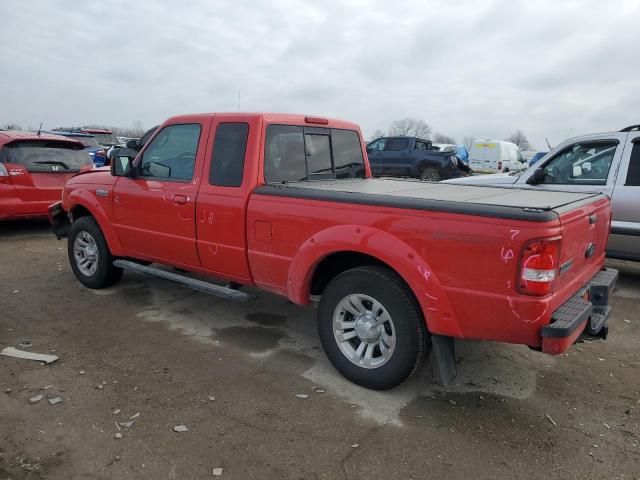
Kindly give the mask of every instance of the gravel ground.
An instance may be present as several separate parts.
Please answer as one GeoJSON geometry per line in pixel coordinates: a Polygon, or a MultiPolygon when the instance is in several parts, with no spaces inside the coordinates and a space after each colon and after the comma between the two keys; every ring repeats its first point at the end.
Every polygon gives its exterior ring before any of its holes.
{"type": "Polygon", "coordinates": [[[42,222],[0,223],[0,348],[31,340],[29,351],[59,355],[59,360],[49,365],[0,356],[0,479],[98,479],[121,478],[179,479],[217,478],[302,479],[383,478],[640,479],[640,263],[609,262],[623,273],[614,298],[609,340],[575,345],[567,356],[547,357],[524,347],[484,342],[459,342],[458,384],[445,388],[434,382],[432,363],[428,361],[416,377],[390,392],[371,392],[348,383],[334,371],[322,353],[315,330],[315,309],[296,307],[282,298],[256,291],[254,301],[238,305],[157,280],[128,273],[116,287],[100,291],[85,290],[74,278],[66,258],[66,242],[57,242],[42,222]],[[52,397],[61,397],[62,403],[48,404],[52,397]],[[181,424],[189,430],[173,432],[181,424]]]}

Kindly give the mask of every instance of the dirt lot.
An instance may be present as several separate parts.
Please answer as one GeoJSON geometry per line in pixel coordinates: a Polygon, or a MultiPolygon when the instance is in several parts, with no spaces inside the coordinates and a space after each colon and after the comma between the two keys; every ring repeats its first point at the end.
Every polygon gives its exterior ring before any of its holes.
{"type": "Polygon", "coordinates": [[[272,295],[256,292],[255,302],[235,304],[159,281],[128,273],[117,287],[102,291],[85,290],[73,277],[66,258],[66,242],[55,241],[44,223],[12,223],[0,225],[0,348],[31,340],[31,351],[57,354],[60,360],[49,365],[0,356],[0,479],[138,478],[169,479],[213,478],[213,468],[222,468],[221,478],[238,479],[445,478],[640,479],[640,264],[614,263],[622,271],[608,341],[576,345],[568,356],[553,358],[530,351],[525,347],[473,342],[459,343],[459,384],[445,389],[434,381],[431,361],[426,363],[417,377],[391,392],[371,392],[348,383],[334,371],[319,348],[313,308],[302,309],[272,295]],[[46,399],[60,395],[62,403],[50,405],[46,399]],[[139,412],[127,430],[115,423],[129,421],[139,412]],[[186,425],[188,432],[172,432],[175,425],[186,425]],[[30,397],[44,395],[39,403],[29,404],[30,397]]]}

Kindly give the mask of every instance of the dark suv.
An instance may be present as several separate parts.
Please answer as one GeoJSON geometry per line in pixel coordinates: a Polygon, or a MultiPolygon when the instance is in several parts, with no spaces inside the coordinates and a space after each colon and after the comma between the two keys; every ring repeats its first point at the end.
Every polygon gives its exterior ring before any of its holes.
{"type": "Polygon", "coordinates": [[[381,137],[367,144],[367,152],[373,176],[394,176],[418,178],[422,180],[433,181],[462,177],[469,174],[469,168],[451,151],[439,151],[433,150],[431,141],[413,137],[400,136],[396,137],[381,137]]]}

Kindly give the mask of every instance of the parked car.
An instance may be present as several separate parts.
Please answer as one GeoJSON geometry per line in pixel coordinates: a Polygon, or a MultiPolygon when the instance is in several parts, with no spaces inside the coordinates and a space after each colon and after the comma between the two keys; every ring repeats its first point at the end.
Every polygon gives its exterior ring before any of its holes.
{"type": "Polygon", "coordinates": [[[531,166],[536,163],[548,153],[550,152],[538,152],[533,155],[533,156],[529,161],[529,166],[531,166]]]}
{"type": "Polygon", "coordinates": [[[468,164],[468,160],[469,154],[466,147],[463,145],[445,144],[433,143],[432,148],[437,151],[448,151],[455,152],[459,159],[466,164],[468,164]]]}
{"type": "Polygon", "coordinates": [[[553,149],[541,160],[525,171],[512,175],[497,176],[493,175],[474,176],[460,181],[468,184],[495,185],[532,189],[544,191],[599,192],[606,194],[611,199],[613,216],[611,224],[611,233],[607,246],[607,256],[620,259],[640,261],[640,126],[631,126],[617,132],[586,135],[568,139],[553,149]]]}
{"type": "Polygon", "coordinates": [[[153,262],[243,285],[253,285],[304,305],[319,297],[318,329],[321,342],[332,364],[347,378],[368,388],[385,389],[399,384],[414,371],[433,343],[444,381],[451,381],[455,369],[454,338],[484,339],[528,345],[549,354],[562,354],[583,334],[592,338],[606,336],[609,293],[617,278],[617,271],[603,268],[610,210],[608,197],[597,193],[544,192],[372,178],[359,127],[350,122],[298,115],[237,113],[184,115],[171,118],[161,125],[134,160],[126,156],[115,158],[109,171],[99,169],[77,175],[66,183],[62,200],[50,208],[50,218],[57,238],[68,236],[68,259],[79,282],[90,288],[104,288],[117,282],[125,269],[163,278],[229,299],[248,301],[247,293],[146,264],[153,262]]]}
{"type": "Polygon", "coordinates": [[[0,131],[0,220],[46,217],[48,206],[61,198],[64,183],[76,173],[93,167],[93,163],[80,142],[61,136],[20,131],[0,131]]]}
{"type": "Polygon", "coordinates": [[[469,166],[473,172],[486,173],[507,172],[526,168],[526,163],[523,159],[519,149],[515,144],[509,142],[503,141],[484,140],[474,142],[469,153],[469,166]]]}
{"type": "Polygon", "coordinates": [[[129,157],[133,159],[149,139],[159,126],[156,125],[145,132],[141,138],[129,138],[125,145],[116,145],[108,149],[107,154],[107,165],[116,157],[129,157]]]}
{"type": "Polygon", "coordinates": [[[106,148],[119,144],[118,140],[114,134],[110,130],[97,128],[87,127],[82,128],[82,132],[87,133],[94,135],[97,140],[99,144],[106,148]]]}
{"type": "Polygon", "coordinates": [[[400,136],[396,137],[385,137],[379,138],[369,143],[366,149],[373,176],[389,176],[417,178],[423,180],[434,181],[468,175],[468,169],[457,157],[455,153],[449,151],[441,152],[433,149],[431,141],[413,137],[400,136]]]}
{"type": "Polygon", "coordinates": [[[83,144],[87,153],[88,153],[96,167],[101,167],[105,165],[106,161],[106,151],[98,142],[95,137],[91,134],[74,131],[69,131],[55,130],[57,131],[45,132],[52,134],[59,135],[79,141],[83,144]]]}

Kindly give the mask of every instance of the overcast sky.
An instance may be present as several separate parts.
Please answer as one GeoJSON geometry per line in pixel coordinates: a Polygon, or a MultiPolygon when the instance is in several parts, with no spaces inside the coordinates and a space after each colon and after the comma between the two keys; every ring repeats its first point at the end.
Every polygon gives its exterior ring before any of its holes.
{"type": "Polygon", "coordinates": [[[209,111],[237,111],[239,91],[241,111],[271,111],[325,115],[359,122],[367,137],[377,129],[386,130],[392,120],[410,117],[423,119],[437,131],[456,137],[503,138],[520,127],[535,147],[544,148],[546,136],[553,145],[570,135],[618,129],[640,121],[639,1],[460,1],[386,2],[337,0],[288,2],[278,0],[230,1],[202,0],[153,2],[108,0],[98,1],[4,0],[0,2],[0,126],[12,121],[25,127],[96,124],[127,126],[140,119],[147,128],[173,114],[209,111]]]}

